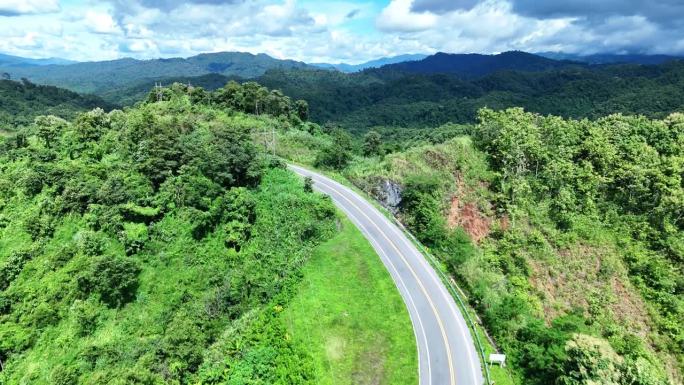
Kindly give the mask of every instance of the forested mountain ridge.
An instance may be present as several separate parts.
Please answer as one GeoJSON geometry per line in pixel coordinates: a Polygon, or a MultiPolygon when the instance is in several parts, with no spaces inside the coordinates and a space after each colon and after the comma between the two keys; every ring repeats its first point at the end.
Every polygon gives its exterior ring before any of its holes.
{"type": "Polygon", "coordinates": [[[230,80],[244,82],[246,79],[235,76],[227,76],[220,74],[210,73],[205,75],[195,76],[169,77],[144,79],[130,84],[124,84],[119,87],[109,88],[98,93],[101,98],[111,103],[124,106],[129,106],[145,99],[150,90],[157,82],[164,86],[168,86],[175,83],[180,83],[197,87],[201,87],[208,91],[213,91],[225,86],[230,80]]]}
{"type": "Polygon", "coordinates": [[[650,55],[644,54],[609,54],[611,53],[600,54],[602,53],[586,55],[571,54],[552,52],[543,52],[535,54],[555,60],[568,60],[590,64],[644,64],[649,65],[662,64],[669,61],[678,60],[683,60],[684,57],[680,56],[657,54],[650,55]]]}
{"type": "Polygon", "coordinates": [[[8,55],[0,53],[0,66],[24,67],[29,66],[38,66],[55,64],[58,65],[63,65],[76,63],[77,62],[59,58],[47,58],[37,59],[20,57],[18,56],[8,55]]]}
{"type": "Polygon", "coordinates": [[[73,119],[78,113],[98,107],[109,110],[113,108],[113,105],[104,101],[98,97],[90,95],[82,95],[59,87],[37,85],[25,80],[18,81],[8,80],[0,80],[0,130],[12,130],[19,126],[26,125],[32,123],[35,117],[41,115],[54,115],[66,119],[73,119]]]}
{"type": "Polygon", "coordinates": [[[583,66],[579,63],[561,60],[556,60],[520,51],[510,51],[493,55],[473,54],[452,54],[440,52],[429,56],[421,60],[404,62],[382,66],[383,69],[425,74],[447,73],[466,79],[484,76],[495,72],[507,70],[533,72],[543,71],[571,66],[583,66]]]}
{"type": "Polygon", "coordinates": [[[381,58],[358,64],[336,63],[338,64],[322,63],[311,63],[312,66],[328,69],[334,69],[343,72],[350,73],[359,71],[370,68],[375,68],[390,64],[421,60],[427,57],[429,55],[419,54],[406,54],[402,55],[381,58]]]}
{"type": "Polygon", "coordinates": [[[143,60],[128,58],[109,61],[91,62],[83,62],[67,65],[49,65],[38,67],[4,67],[0,64],[0,72],[7,72],[14,78],[26,77],[33,82],[58,86],[80,92],[93,93],[100,92],[130,84],[146,79],[186,76],[197,76],[213,73],[251,78],[261,75],[268,69],[277,68],[308,68],[307,64],[291,60],[281,60],[273,58],[265,54],[253,54],[241,52],[223,52],[219,53],[202,54],[186,58],[178,58],[143,60]]]}
{"type": "Polygon", "coordinates": [[[344,74],[327,71],[268,71],[256,80],[263,84],[283,90],[285,94],[310,101],[312,119],[320,123],[329,122],[336,123],[350,130],[361,132],[375,126],[394,127],[437,127],[448,122],[463,123],[475,123],[478,109],[488,107],[496,109],[520,106],[530,111],[573,118],[597,118],[618,112],[626,114],[641,114],[655,118],[662,118],[672,112],[684,110],[684,62],[674,61],[658,65],[639,65],[633,64],[602,66],[575,66],[539,72],[501,71],[475,79],[463,79],[447,74],[418,74],[395,70],[390,65],[353,74],[344,74]]]}

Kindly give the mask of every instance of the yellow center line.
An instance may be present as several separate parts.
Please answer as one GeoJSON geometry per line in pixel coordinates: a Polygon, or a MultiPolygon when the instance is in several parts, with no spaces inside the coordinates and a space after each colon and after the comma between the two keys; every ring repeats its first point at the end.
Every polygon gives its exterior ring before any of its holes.
{"type": "Polygon", "coordinates": [[[379,231],[401,258],[416,280],[428,301],[431,308],[436,317],[441,334],[444,341],[447,352],[447,356],[450,376],[450,384],[455,385],[455,378],[451,351],[444,325],[437,309],[422,282],[403,254],[396,245],[376,223],[357,205],[343,194],[335,187],[328,184],[322,178],[318,182],[324,185],[337,193],[345,200],[355,208],[379,231]]]}

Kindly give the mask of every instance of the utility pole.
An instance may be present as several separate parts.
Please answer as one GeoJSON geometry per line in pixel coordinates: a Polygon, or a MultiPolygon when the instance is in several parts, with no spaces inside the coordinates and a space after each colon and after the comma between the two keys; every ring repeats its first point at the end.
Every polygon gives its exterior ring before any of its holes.
{"type": "Polygon", "coordinates": [[[272,126],[272,149],[273,157],[275,157],[276,153],[276,141],[275,126],[272,126]]]}
{"type": "Polygon", "coordinates": [[[267,129],[256,134],[259,139],[258,140],[264,147],[265,151],[271,150],[270,151],[275,158],[276,154],[276,148],[277,140],[275,126],[271,126],[271,132],[269,133],[267,129]]]}

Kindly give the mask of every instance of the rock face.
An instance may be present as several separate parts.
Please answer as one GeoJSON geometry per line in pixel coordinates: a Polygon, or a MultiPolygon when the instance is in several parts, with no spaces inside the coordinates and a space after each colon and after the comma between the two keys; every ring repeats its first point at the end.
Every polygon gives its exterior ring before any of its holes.
{"type": "Polygon", "coordinates": [[[396,215],[399,210],[399,206],[401,202],[401,195],[403,188],[398,184],[389,180],[380,180],[372,192],[376,199],[380,202],[382,206],[389,210],[396,215]]]}

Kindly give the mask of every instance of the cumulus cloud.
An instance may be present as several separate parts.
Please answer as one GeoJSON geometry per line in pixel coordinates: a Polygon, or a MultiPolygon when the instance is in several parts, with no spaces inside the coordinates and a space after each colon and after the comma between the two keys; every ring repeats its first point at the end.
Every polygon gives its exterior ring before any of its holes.
{"type": "Polygon", "coordinates": [[[86,13],[83,19],[84,24],[89,28],[91,32],[102,34],[118,34],[122,32],[121,28],[108,12],[101,12],[90,10],[86,12],[86,13]]]}
{"type": "Polygon", "coordinates": [[[580,53],[615,52],[620,53],[658,53],[681,54],[684,40],[684,2],[680,0],[666,0],[655,2],[648,0],[574,0],[554,1],[524,0],[392,0],[384,10],[377,22],[378,27],[390,32],[401,32],[405,40],[421,40],[436,50],[456,52],[497,52],[514,49],[538,52],[547,50],[580,53]],[[416,26],[418,16],[431,21],[422,27],[416,26]]]}
{"type": "Polygon", "coordinates": [[[0,51],[26,56],[60,56],[80,60],[98,60],[129,56],[144,58],[194,55],[203,52],[232,51],[263,52],[276,57],[315,62],[358,62],[402,53],[467,52],[493,53],[515,49],[534,52],[547,51],[563,51],[571,53],[594,53],[599,52],[684,54],[684,1],[678,0],[566,0],[562,2],[534,0],[391,0],[386,3],[373,0],[333,0],[329,1],[295,0],[71,0],[60,3],[56,0],[0,0],[0,51]]]}
{"type": "MultiPolygon", "coordinates": [[[[599,0],[572,0],[554,1],[532,0],[498,0],[508,2],[512,7],[513,12],[519,15],[539,19],[561,18],[570,17],[592,22],[600,22],[616,16],[641,16],[657,24],[669,25],[675,23],[681,23],[684,16],[684,2],[680,0],[599,0]]],[[[412,10],[418,12],[432,12],[438,14],[453,11],[472,9],[476,5],[493,0],[414,0],[412,4],[412,10]]]]}
{"type": "Polygon", "coordinates": [[[58,0],[2,0],[0,3],[0,16],[17,16],[31,14],[39,14],[59,12],[60,8],[58,0]]]}
{"type": "Polygon", "coordinates": [[[377,20],[377,27],[383,31],[394,32],[414,32],[427,30],[436,26],[438,19],[435,15],[429,12],[417,12],[412,9],[412,0],[392,0],[390,4],[382,11],[377,20]]]}
{"type": "Polygon", "coordinates": [[[529,0],[512,0],[513,10],[518,14],[539,18],[568,17],[578,17],[592,20],[605,19],[616,16],[641,16],[653,22],[660,24],[668,24],[682,18],[684,14],[684,2],[677,0],[661,0],[657,1],[647,0],[604,0],[598,1],[586,0],[545,1],[529,0]]]}

